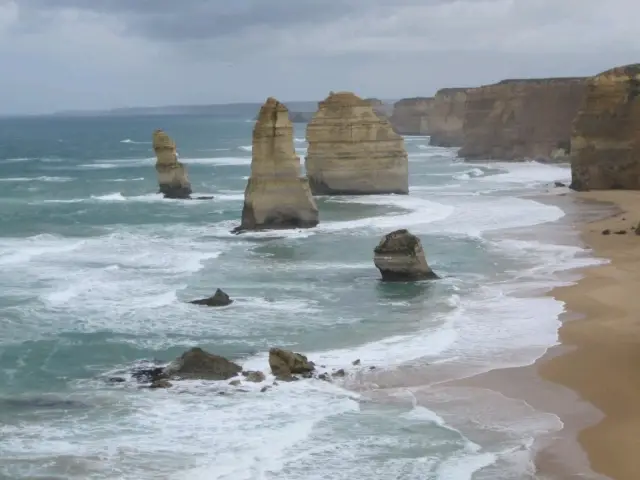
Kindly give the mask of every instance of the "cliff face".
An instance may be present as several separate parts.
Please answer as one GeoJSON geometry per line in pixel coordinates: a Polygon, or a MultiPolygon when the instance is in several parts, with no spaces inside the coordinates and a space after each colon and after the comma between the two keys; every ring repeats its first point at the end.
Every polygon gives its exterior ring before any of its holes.
{"type": "Polygon", "coordinates": [[[152,145],[157,158],[155,167],[158,175],[159,191],[164,194],[165,198],[189,198],[192,192],[188,178],[186,168],[177,158],[176,147],[175,143],[163,130],[154,130],[152,138],[152,145]]]}
{"type": "Polygon", "coordinates": [[[578,190],[603,189],[640,189],[640,63],[616,68],[598,75],[589,80],[584,102],[573,124],[573,134],[571,140],[571,157],[572,181],[571,188],[578,190]]]}
{"type": "Polygon", "coordinates": [[[467,92],[467,88],[448,88],[439,90],[436,94],[428,116],[429,133],[431,137],[430,142],[431,145],[447,147],[457,147],[462,146],[464,142],[463,129],[467,92]]]}
{"type": "Polygon", "coordinates": [[[251,174],[246,188],[240,230],[303,228],[315,227],[318,223],[318,210],[311,194],[307,180],[300,177],[300,159],[296,156],[293,141],[293,126],[289,118],[289,113],[285,105],[270,97],[261,109],[253,131],[251,174]]]}
{"type": "Polygon", "coordinates": [[[395,133],[387,120],[378,116],[369,103],[349,92],[332,93],[323,101],[319,103],[319,109],[307,127],[306,136],[308,143],[308,151],[305,164],[312,192],[318,195],[350,195],[394,193],[401,194],[408,194],[408,158],[402,137],[395,133]]]}
{"type": "Polygon", "coordinates": [[[367,98],[363,100],[369,103],[372,107],[374,111],[379,117],[384,118],[388,120],[391,114],[392,114],[393,106],[385,103],[381,100],[376,98],[367,98]]]}
{"type": "Polygon", "coordinates": [[[390,122],[397,133],[404,135],[430,135],[430,119],[429,121],[430,110],[434,102],[434,98],[430,97],[416,97],[412,98],[401,99],[393,105],[393,112],[390,118],[390,122]]]}
{"type": "Polygon", "coordinates": [[[506,80],[499,83],[468,90],[464,120],[464,144],[458,155],[468,159],[486,159],[503,160],[544,159],[566,155],[569,149],[572,122],[578,111],[584,97],[586,85],[586,78],[556,78],[550,79],[506,80]]]}

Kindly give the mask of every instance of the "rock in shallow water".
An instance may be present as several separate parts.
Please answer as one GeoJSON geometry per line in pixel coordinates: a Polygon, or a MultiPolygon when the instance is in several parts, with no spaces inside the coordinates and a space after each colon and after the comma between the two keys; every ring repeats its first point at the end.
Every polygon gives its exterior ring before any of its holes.
{"type": "Polygon", "coordinates": [[[167,367],[165,373],[169,376],[177,376],[181,378],[188,379],[217,380],[227,380],[238,375],[243,370],[240,366],[230,361],[223,357],[211,354],[197,347],[186,352],[167,367]]]}
{"type": "Polygon", "coordinates": [[[281,379],[287,379],[293,374],[305,374],[314,371],[315,367],[314,363],[308,360],[306,356],[287,350],[276,348],[271,348],[269,352],[269,364],[273,374],[277,377],[282,377],[281,379]]]}
{"type": "Polygon", "coordinates": [[[384,281],[412,281],[439,278],[431,269],[427,263],[421,243],[419,238],[411,234],[407,229],[402,229],[386,234],[374,250],[374,264],[379,269],[384,281]]]}
{"type": "Polygon", "coordinates": [[[229,305],[234,302],[225,292],[218,288],[213,296],[203,299],[191,301],[188,303],[199,305],[203,305],[213,307],[225,306],[229,305]]]}

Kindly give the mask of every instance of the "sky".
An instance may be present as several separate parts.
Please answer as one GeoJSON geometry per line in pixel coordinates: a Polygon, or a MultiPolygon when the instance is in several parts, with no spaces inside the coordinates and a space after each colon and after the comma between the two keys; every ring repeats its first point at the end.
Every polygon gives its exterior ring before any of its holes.
{"type": "Polygon", "coordinates": [[[637,20],[640,16],[640,0],[178,0],[0,0],[0,114],[44,113],[58,110],[264,101],[270,95],[283,101],[323,99],[330,91],[349,90],[361,96],[388,99],[433,95],[438,88],[482,85],[508,78],[593,75],[618,65],[640,62],[637,20]]]}

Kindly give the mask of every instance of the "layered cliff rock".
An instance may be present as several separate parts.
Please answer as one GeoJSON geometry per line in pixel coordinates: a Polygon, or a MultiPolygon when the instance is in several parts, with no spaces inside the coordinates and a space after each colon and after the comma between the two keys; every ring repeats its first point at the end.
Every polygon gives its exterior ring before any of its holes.
{"type": "Polygon", "coordinates": [[[572,188],[576,190],[605,189],[640,189],[640,63],[616,68],[600,74],[589,80],[584,102],[573,124],[573,134],[571,140],[571,150],[572,188]]]}
{"type": "Polygon", "coordinates": [[[530,159],[548,160],[553,156],[557,158],[568,154],[572,122],[579,109],[584,97],[586,86],[586,78],[554,78],[547,79],[506,80],[493,85],[484,86],[467,90],[467,97],[464,118],[464,144],[458,155],[467,159],[517,160],[530,159]]]}
{"type": "Polygon", "coordinates": [[[384,118],[388,120],[391,115],[393,110],[393,106],[387,104],[381,100],[376,98],[367,98],[363,100],[369,103],[372,107],[374,111],[379,117],[384,118]]]}
{"type": "Polygon", "coordinates": [[[285,105],[270,97],[261,108],[253,132],[251,174],[246,187],[241,225],[237,230],[304,228],[315,227],[318,223],[318,211],[306,178],[300,178],[300,161],[295,152],[293,141],[293,126],[290,120],[288,111],[285,105]]]}
{"type": "Polygon", "coordinates": [[[427,263],[421,243],[419,238],[412,234],[407,229],[402,229],[390,233],[384,236],[378,245],[374,250],[374,263],[379,270],[384,281],[412,281],[438,278],[427,263]]]}
{"type": "Polygon", "coordinates": [[[446,88],[438,91],[435,96],[428,115],[428,120],[430,140],[430,144],[435,146],[450,147],[459,147],[463,145],[464,141],[463,127],[464,123],[465,109],[468,88],[446,88]]]}
{"type": "Polygon", "coordinates": [[[307,126],[306,134],[308,149],[305,165],[312,192],[317,195],[353,195],[370,194],[408,194],[408,160],[403,138],[394,132],[389,121],[378,116],[374,111],[370,103],[349,92],[332,93],[325,100],[319,103],[319,108],[311,121],[307,126]]]}
{"type": "Polygon", "coordinates": [[[402,99],[396,102],[393,106],[393,112],[390,118],[390,122],[397,133],[404,135],[430,135],[430,112],[434,102],[434,97],[415,97],[402,99]]]}
{"type": "Polygon", "coordinates": [[[178,160],[176,150],[175,142],[163,131],[159,129],[153,132],[152,141],[153,148],[157,159],[155,167],[157,172],[160,193],[163,193],[165,198],[189,198],[192,192],[190,183],[188,179],[186,167],[178,160]]]}

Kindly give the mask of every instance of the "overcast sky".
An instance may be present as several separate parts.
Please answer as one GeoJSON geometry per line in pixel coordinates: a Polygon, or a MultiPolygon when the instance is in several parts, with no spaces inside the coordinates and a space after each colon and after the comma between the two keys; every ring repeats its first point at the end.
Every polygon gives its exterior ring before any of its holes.
{"type": "Polygon", "coordinates": [[[316,100],[325,97],[330,90],[351,90],[365,97],[395,98],[432,95],[438,88],[487,84],[504,78],[590,75],[620,64],[640,62],[640,42],[637,23],[640,16],[640,0],[182,0],[0,0],[0,113],[33,113],[69,109],[94,109],[131,106],[263,101],[269,95],[285,100],[316,100]]]}

